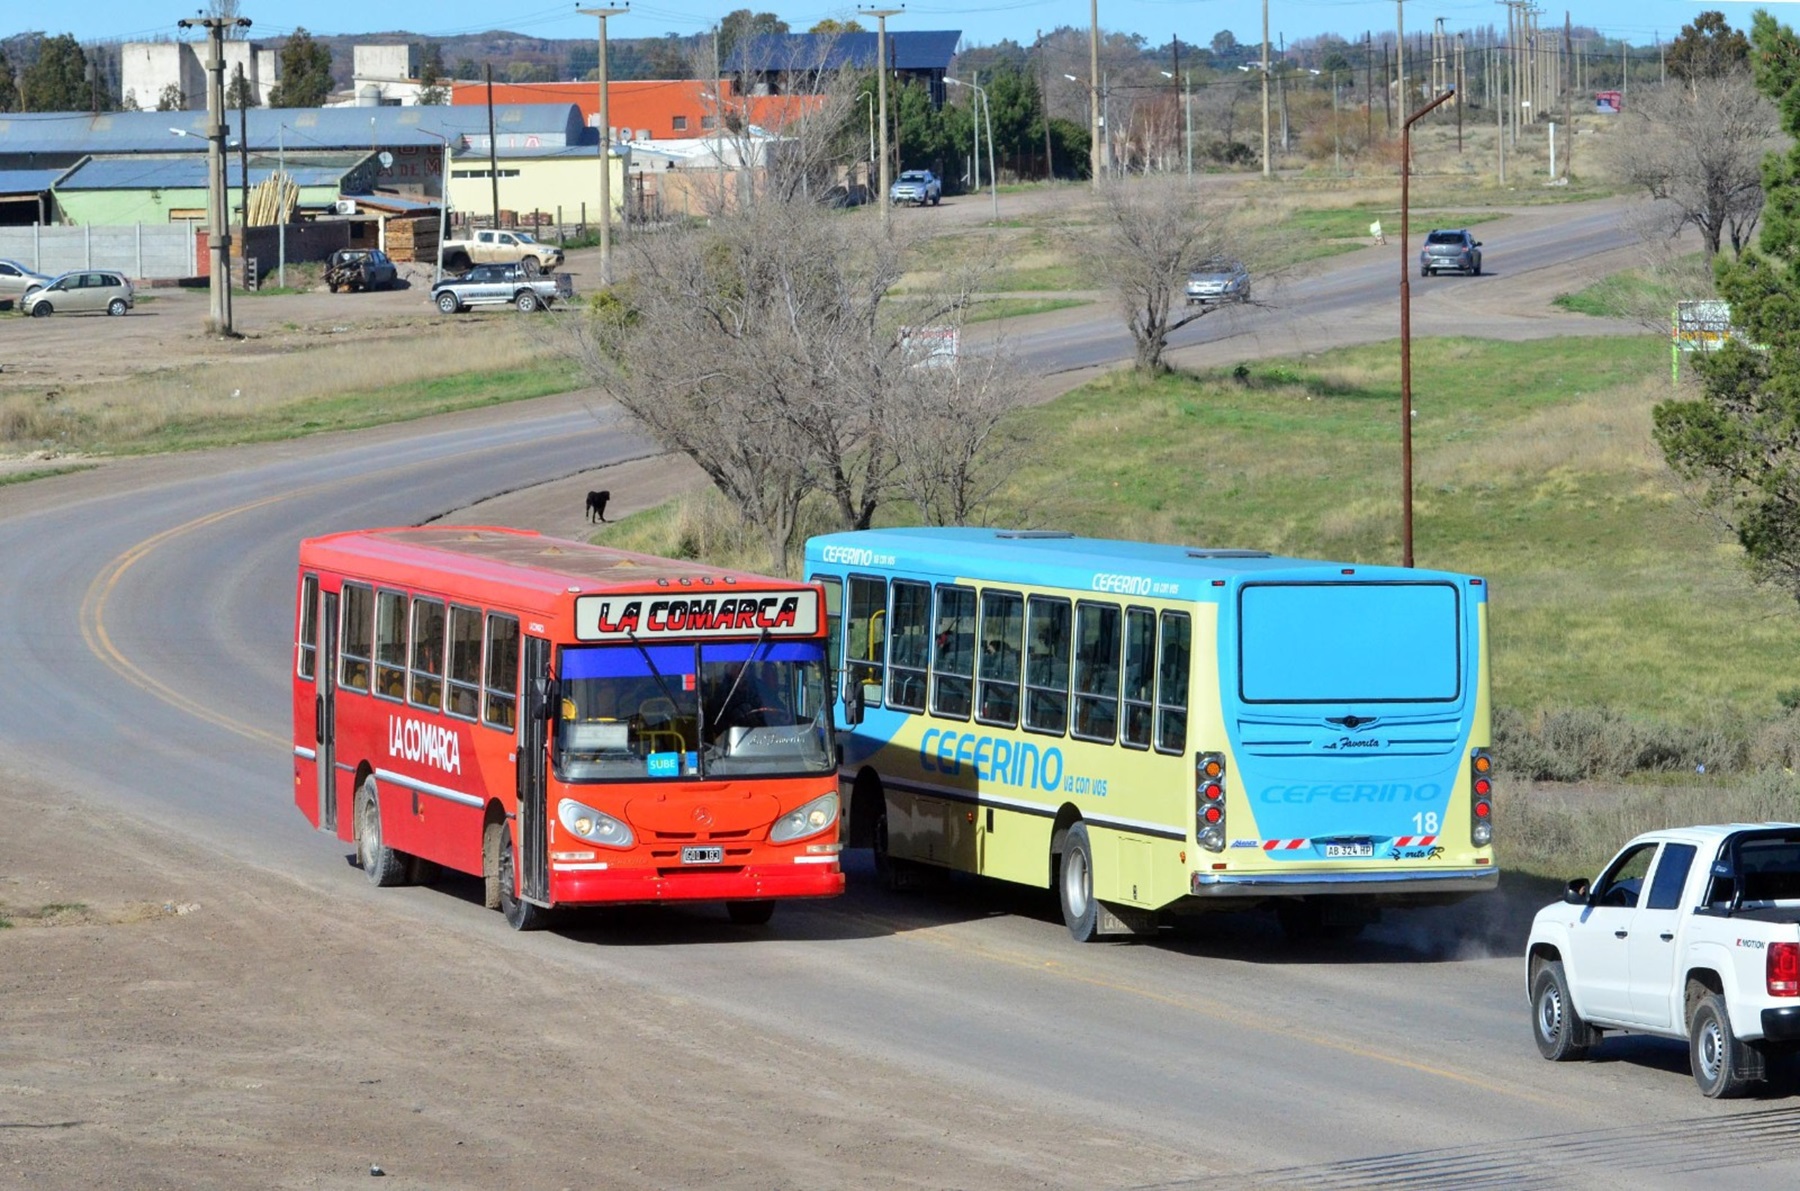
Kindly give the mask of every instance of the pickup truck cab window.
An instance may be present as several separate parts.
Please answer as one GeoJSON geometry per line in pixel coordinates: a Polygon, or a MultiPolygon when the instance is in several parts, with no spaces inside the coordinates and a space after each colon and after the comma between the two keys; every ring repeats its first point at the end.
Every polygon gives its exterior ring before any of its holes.
{"type": "Polygon", "coordinates": [[[1657,846],[1654,842],[1637,845],[1620,854],[1602,876],[1595,889],[1591,901],[1594,906],[1624,907],[1636,907],[1657,846]]]}
{"type": "Polygon", "coordinates": [[[1680,907],[1681,895],[1696,855],[1696,848],[1690,844],[1669,843],[1664,846],[1651,885],[1647,908],[1653,910],[1674,910],[1680,907]]]}

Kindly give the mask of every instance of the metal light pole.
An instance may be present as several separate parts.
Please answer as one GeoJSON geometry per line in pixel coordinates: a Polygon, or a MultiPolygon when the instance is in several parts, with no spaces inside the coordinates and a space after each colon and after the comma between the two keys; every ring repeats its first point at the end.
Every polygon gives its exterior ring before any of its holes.
{"type": "Polygon", "coordinates": [[[608,100],[607,17],[628,12],[629,3],[619,7],[595,8],[581,8],[576,11],[582,15],[595,16],[598,20],[598,113],[600,157],[600,267],[602,284],[612,284],[611,255],[611,188],[610,184],[611,138],[608,100]]]}
{"type": "MultiPolygon", "coordinates": [[[[285,146],[284,142],[285,124],[278,123],[278,165],[277,206],[278,228],[278,286],[285,289],[286,239],[286,228],[288,220],[286,201],[285,146]]],[[[440,231],[440,244],[443,235],[440,231]]]]}
{"type": "MultiPolygon", "coordinates": [[[[991,108],[985,88],[974,82],[967,82],[946,76],[945,82],[960,87],[967,87],[976,93],[978,107],[975,116],[985,113],[989,172],[989,186],[993,222],[998,223],[997,185],[991,117],[991,108]]],[[[972,121],[979,131],[980,121],[976,119],[972,121]]]]}
{"type": "Polygon", "coordinates": [[[888,17],[898,15],[905,10],[901,8],[875,9],[858,9],[865,14],[876,17],[878,21],[877,59],[876,66],[880,135],[879,202],[881,227],[885,233],[890,224],[891,216],[890,192],[892,181],[889,151],[889,135],[887,85],[888,56],[885,24],[888,17]]]}
{"type": "Polygon", "coordinates": [[[1410,330],[1409,180],[1410,174],[1410,130],[1414,123],[1456,95],[1453,87],[1413,114],[1403,122],[1402,186],[1401,191],[1400,281],[1401,405],[1402,459],[1402,531],[1403,567],[1414,566],[1413,511],[1412,421],[1410,330]]]}
{"type": "Polygon", "coordinates": [[[227,208],[225,161],[227,130],[225,123],[223,42],[225,29],[229,27],[249,27],[251,23],[247,18],[197,17],[177,21],[180,28],[204,27],[208,34],[208,55],[206,68],[209,75],[207,97],[209,243],[210,261],[208,330],[226,336],[233,335],[230,288],[230,237],[226,214],[227,208]]]}
{"type": "Polygon", "coordinates": [[[1268,0],[1263,0],[1262,7],[1261,109],[1261,129],[1262,173],[1265,178],[1272,177],[1272,163],[1270,157],[1270,104],[1269,81],[1270,73],[1268,0]]]}

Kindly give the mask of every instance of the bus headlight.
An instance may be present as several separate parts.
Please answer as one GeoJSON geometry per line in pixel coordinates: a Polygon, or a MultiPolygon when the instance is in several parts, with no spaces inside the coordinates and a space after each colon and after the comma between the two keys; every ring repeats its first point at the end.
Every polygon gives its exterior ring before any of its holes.
{"type": "Polygon", "coordinates": [[[835,793],[829,793],[813,800],[779,818],[772,829],[769,837],[770,843],[784,843],[815,834],[835,825],[839,815],[839,796],[835,793]]]}
{"type": "Polygon", "coordinates": [[[620,820],[571,799],[563,799],[558,806],[558,818],[564,828],[581,839],[600,845],[618,848],[628,848],[634,844],[634,836],[629,826],[620,820]]]}

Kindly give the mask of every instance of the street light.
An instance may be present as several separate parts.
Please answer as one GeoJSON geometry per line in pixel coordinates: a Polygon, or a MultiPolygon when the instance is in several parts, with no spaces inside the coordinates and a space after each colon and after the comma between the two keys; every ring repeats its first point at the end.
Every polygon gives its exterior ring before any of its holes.
{"type": "Polygon", "coordinates": [[[991,118],[991,105],[988,101],[986,89],[973,82],[966,82],[946,75],[945,82],[958,87],[967,87],[975,92],[982,113],[985,113],[989,171],[989,187],[992,206],[992,218],[996,224],[998,220],[997,191],[997,176],[995,164],[991,118]]]}
{"type": "Polygon", "coordinates": [[[1413,499],[1411,426],[1413,413],[1411,395],[1410,318],[1409,196],[1410,157],[1410,130],[1414,123],[1456,95],[1454,86],[1407,118],[1403,124],[1400,257],[1401,410],[1403,493],[1402,528],[1403,565],[1409,568],[1414,565],[1413,532],[1413,499]]]}

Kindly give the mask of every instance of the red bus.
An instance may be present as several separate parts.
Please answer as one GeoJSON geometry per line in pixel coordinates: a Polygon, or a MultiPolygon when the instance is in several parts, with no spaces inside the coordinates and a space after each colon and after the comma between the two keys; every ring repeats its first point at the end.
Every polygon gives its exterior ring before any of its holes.
{"type": "Polygon", "coordinates": [[[296,805],[314,826],[354,843],[367,878],[378,887],[426,880],[439,867],[485,878],[486,902],[518,930],[541,927],[552,907],[722,900],[736,923],[766,923],[777,899],[832,896],[842,892],[836,752],[829,705],[823,596],[815,586],[610,549],[508,529],[431,527],[368,530],[307,539],[300,544],[293,683],[296,805]]]}

